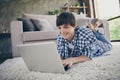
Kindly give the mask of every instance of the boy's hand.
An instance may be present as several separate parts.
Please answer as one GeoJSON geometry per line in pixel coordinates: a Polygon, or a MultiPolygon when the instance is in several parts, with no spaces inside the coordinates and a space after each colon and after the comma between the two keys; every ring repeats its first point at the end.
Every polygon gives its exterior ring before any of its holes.
{"type": "Polygon", "coordinates": [[[62,60],[62,62],[64,66],[68,66],[70,68],[74,63],[74,58],[69,58],[62,60]]]}
{"type": "Polygon", "coordinates": [[[80,56],[78,57],[73,57],[65,59],[62,60],[62,62],[65,68],[65,66],[68,66],[69,69],[73,64],[78,63],[79,63],[91,60],[92,59],[86,56],[80,56]]]}

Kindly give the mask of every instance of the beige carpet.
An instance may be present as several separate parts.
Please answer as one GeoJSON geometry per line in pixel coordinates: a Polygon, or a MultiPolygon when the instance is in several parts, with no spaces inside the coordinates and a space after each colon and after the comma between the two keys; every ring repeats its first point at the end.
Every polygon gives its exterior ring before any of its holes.
{"type": "Polygon", "coordinates": [[[120,45],[116,45],[118,44],[114,45],[113,46],[113,50],[109,52],[107,52],[111,55],[99,57],[87,62],[81,63],[75,65],[69,70],[64,74],[45,73],[37,72],[30,72],[25,65],[25,64],[22,58],[21,57],[17,58],[11,59],[6,60],[5,62],[0,65],[0,80],[120,80],[120,45]]]}

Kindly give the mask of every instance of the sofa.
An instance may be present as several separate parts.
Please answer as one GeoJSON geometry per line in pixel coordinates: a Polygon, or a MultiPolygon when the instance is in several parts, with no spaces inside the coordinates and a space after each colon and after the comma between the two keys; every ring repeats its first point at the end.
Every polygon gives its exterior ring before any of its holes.
{"type": "MultiPolygon", "coordinates": [[[[11,37],[12,49],[12,53],[13,57],[20,57],[20,55],[17,50],[17,45],[22,44],[35,43],[42,42],[51,41],[55,41],[56,43],[57,34],[59,34],[59,31],[57,30],[56,23],[56,17],[57,19],[56,15],[41,15],[31,14],[25,13],[24,12],[23,17],[26,17],[32,19],[44,19],[48,21],[49,23],[53,28],[52,30],[48,30],[32,31],[28,31],[24,32],[23,27],[23,22],[21,21],[15,20],[11,21],[10,25],[11,33],[11,37]]],[[[76,20],[77,24],[77,25],[85,27],[91,19],[92,18],[81,18],[80,15],[75,15],[76,20]]],[[[100,27],[99,30],[101,32],[109,39],[110,39],[109,36],[110,36],[109,33],[109,26],[107,21],[106,20],[102,20],[103,22],[103,27],[100,27]]]]}

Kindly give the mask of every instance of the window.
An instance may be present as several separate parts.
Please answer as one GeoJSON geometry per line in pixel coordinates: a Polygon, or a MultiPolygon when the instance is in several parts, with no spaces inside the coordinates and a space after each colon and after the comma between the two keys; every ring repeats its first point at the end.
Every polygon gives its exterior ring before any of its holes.
{"type": "Polygon", "coordinates": [[[109,24],[110,28],[109,26],[110,34],[110,39],[113,40],[120,40],[120,0],[94,0],[95,12],[95,17],[98,18],[107,19],[109,22],[109,24]]]}

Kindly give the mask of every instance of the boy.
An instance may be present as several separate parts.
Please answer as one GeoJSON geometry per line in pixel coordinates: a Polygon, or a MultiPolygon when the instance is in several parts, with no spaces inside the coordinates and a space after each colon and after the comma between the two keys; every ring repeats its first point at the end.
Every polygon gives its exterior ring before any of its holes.
{"type": "Polygon", "coordinates": [[[90,60],[95,57],[100,56],[106,52],[110,50],[111,50],[112,46],[109,41],[105,38],[103,34],[99,33],[99,30],[98,32],[97,27],[100,25],[94,26],[90,23],[89,23],[88,27],[90,28],[85,28],[77,26],[76,27],[76,23],[75,18],[73,14],[68,12],[64,12],[62,13],[57,17],[56,24],[59,30],[60,34],[58,36],[57,41],[57,45],[58,53],[60,54],[62,61],[63,65],[66,66],[71,67],[73,64],[82,62],[90,60]]]}

